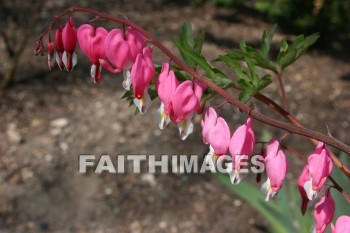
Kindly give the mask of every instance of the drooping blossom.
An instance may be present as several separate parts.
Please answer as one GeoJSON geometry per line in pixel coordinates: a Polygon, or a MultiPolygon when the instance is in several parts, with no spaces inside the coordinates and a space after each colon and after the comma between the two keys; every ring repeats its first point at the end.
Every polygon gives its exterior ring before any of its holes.
{"type": "Polygon", "coordinates": [[[309,181],[310,179],[309,167],[307,163],[306,163],[300,176],[298,180],[298,187],[300,194],[302,198],[301,209],[302,214],[304,215],[307,209],[307,204],[308,206],[309,199],[304,187],[305,182],[309,181]]]}
{"type": "Polygon", "coordinates": [[[227,153],[230,141],[230,130],[228,125],[225,120],[221,117],[217,117],[216,111],[211,107],[206,111],[204,118],[201,123],[202,127],[203,142],[210,145],[210,149],[208,153],[205,158],[206,163],[210,166],[212,170],[215,169],[215,162],[217,158],[227,153]]]}
{"type": "Polygon", "coordinates": [[[203,105],[199,104],[203,93],[206,88],[206,86],[200,82],[196,80],[194,82],[187,80],[177,86],[172,98],[171,105],[172,107],[170,113],[170,120],[178,124],[179,131],[181,140],[186,140],[187,136],[193,132],[193,125],[192,120],[193,116],[197,113],[201,113],[203,110],[203,105]]]}
{"type": "Polygon", "coordinates": [[[170,117],[169,117],[171,110],[172,106],[171,102],[176,89],[179,85],[179,81],[176,78],[174,71],[170,70],[169,67],[170,66],[168,62],[164,62],[162,66],[162,69],[156,82],[156,89],[158,93],[158,97],[159,97],[161,101],[161,105],[159,109],[157,109],[156,114],[158,125],[160,129],[164,129],[166,126],[170,121],[170,117]]]}
{"type": "Polygon", "coordinates": [[[131,69],[130,77],[134,93],[134,102],[136,106],[137,106],[141,113],[143,113],[147,111],[151,104],[151,99],[148,93],[148,86],[151,82],[155,74],[155,70],[152,58],[152,48],[148,47],[145,47],[142,52],[137,55],[136,60],[131,69]]]}
{"type": "Polygon", "coordinates": [[[61,25],[60,24],[55,33],[55,38],[54,45],[55,43],[56,56],[55,54],[56,61],[60,69],[63,70],[64,68],[63,57],[64,49],[62,39],[62,31],[63,29],[61,25]]]}
{"type": "Polygon", "coordinates": [[[126,90],[130,90],[131,83],[130,76],[131,68],[135,61],[137,57],[142,51],[146,44],[144,37],[137,31],[130,27],[126,31],[126,33],[119,29],[114,29],[109,32],[106,38],[105,43],[105,49],[106,55],[108,62],[104,60],[100,62],[105,68],[111,72],[116,73],[123,71],[124,79],[123,86],[126,90]]]}
{"type": "Polygon", "coordinates": [[[344,216],[340,216],[337,220],[335,226],[332,223],[331,225],[332,233],[349,233],[350,231],[350,217],[348,216],[342,215],[344,216]]]}
{"type": "Polygon", "coordinates": [[[67,71],[71,71],[77,63],[77,56],[75,52],[74,53],[77,42],[77,30],[76,30],[74,21],[72,17],[69,17],[69,21],[66,24],[62,31],[62,42],[64,51],[63,53],[62,60],[64,64],[67,71]]]}
{"type": "Polygon", "coordinates": [[[180,84],[176,78],[175,73],[171,70],[168,62],[164,62],[162,66],[161,72],[156,82],[156,87],[159,97],[162,102],[161,106],[156,112],[157,121],[160,129],[162,129],[168,124],[170,120],[177,124],[179,129],[180,136],[184,141],[189,134],[193,132],[193,125],[191,120],[195,113],[201,113],[204,108],[204,104],[200,104],[201,97],[207,86],[196,80],[194,82],[187,80],[180,84]]]}
{"type": "Polygon", "coordinates": [[[95,83],[101,81],[101,69],[100,60],[104,59],[106,58],[105,49],[105,40],[108,34],[107,30],[99,26],[96,30],[92,26],[88,24],[84,24],[78,28],[77,35],[79,45],[84,54],[88,57],[92,64],[90,73],[92,79],[95,83]]]}
{"type": "Polygon", "coordinates": [[[328,148],[326,146],[323,142],[319,142],[317,146],[312,155],[309,156],[308,161],[308,171],[310,176],[308,180],[304,182],[303,186],[306,192],[308,199],[312,200],[316,197],[317,193],[322,187],[326,181],[327,177],[331,174],[333,165],[328,148]]]}
{"type": "Polygon", "coordinates": [[[227,169],[226,169],[228,173],[233,184],[238,184],[247,174],[243,168],[242,170],[242,166],[246,159],[252,156],[254,150],[255,140],[255,135],[252,128],[252,119],[249,117],[246,122],[246,123],[237,128],[230,140],[229,150],[232,157],[232,163],[228,164],[227,169]]]}
{"type": "Polygon", "coordinates": [[[286,157],[284,153],[280,148],[280,144],[278,140],[272,138],[268,144],[265,160],[264,158],[265,169],[267,177],[267,181],[263,184],[261,188],[265,195],[265,200],[268,201],[279,192],[283,185],[284,180],[288,169],[288,165],[286,157]]]}
{"type": "Polygon", "coordinates": [[[47,43],[48,60],[48,65],[50,70],[52,70],[54,68],[55,62],[54,52],[55,48],[54,41],[53,43],[50,39],[47,43]]]}
{"type": "Polygon", "coordinates": [[[205,112],[203,120],[201,122],[202,129],[202,133],[203,143],[205,144],[209,144],[209,133],[211,129],[215,126],[218,117],[216,112],[214,108],[210,107],[209,107],[207,111],[205,112]]]}
{"type": "Polygon", "coordinates": [[[315,221],[315,229],[316,233],[322,233],[326,231],[327,226],[332,220],[334,216],[335,208],[335,203],[332,197],[329,189],[327,189],[325,194],[321,199],[315,206],[314,212],[313,214],[315,221]]]}

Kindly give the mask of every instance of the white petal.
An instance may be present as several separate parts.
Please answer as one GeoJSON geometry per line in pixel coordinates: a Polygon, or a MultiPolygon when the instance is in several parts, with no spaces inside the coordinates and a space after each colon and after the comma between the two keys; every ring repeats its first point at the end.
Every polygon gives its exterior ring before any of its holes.
{"type": "Polygon", "coordinates": [[[96,69],[97,68],[95,64],[92,64],[90,72],[91,77],[94,83],[96,83],[95,79],[96,73],[97,72],[96,69]]]}
{"type": "Polygon", "coordinates": [[[277,193],[278,192],[274,192],[271,187],[270,181],[269,177],[266,182],[263,183],[261,187],[261,191],[265,194],[265,201],[268,201],[272,199],[277,193]]]}
{"type": "Polygon", "coordinates": [[[210,166],[211,171],[215,171],[216,169],[215,164],[217,156],[216,155],[213,148],[210,145],[210,149],[209,152],[205,157],[205,163],[210,166]]]}
{"type": "Polygon", "coordinates": [[[123,88],[127,90],[130,90],[131,84],[130,73],[130,69],[125,69],[124,71],[123,69],[123,74],[124,80],[122,84],[123,88]]]}
{"type": "Polygon", "coordinates": [[[67,55],[66,51],[64,51],[62,57],[62,61],[65,66],[66,69],[67,66],[67,55]]]}
{"type": "Polygon", "coordinates": [[[155,115],[158,126],[162,131],[170,122],[170,119],[168,115],[165,114],[164,110],[164,106],[163,102],[162,102],[159,108],[155,111],[155,115]]]}
{"type": "Polygon", "coordinates": [[[60,65],[60,59],[57,51],[55,54],[55,59],[57,63],[59,68],[60,68],[61,71],[62,69],[60,65]]]}
{"type": "Polygon", "coordinates": [[[147,88],[144,93],[142,98],[140,99],[135,98],[133,102],[134,102],[134,103],[138,108],[141,114],[145,113],[150,107],[151,106],[151,102],[152,102],[150,97],[148,93],[148,92],[147,88]]]}
{"type": "Polygon", "coordinates": [[[51,70],[51,56],[48,52],[48,62],[49,70],[51,70]]]}
{"type": "Polygon", "coordinates": [[[309,181],[305,182],[303,188],[304,186],[304,190],[306,191],[307,196],[309,200],[314,200],[317,196],[317,191],[313,190],[312,187],[312,177],[309,181]]]}
{"type": "Polygon", "coordinates": [[[72,71],[73,69],[77,64],[77,55],[74,51],[72,57],[72,71]]]}
{"type": "Polygon", "coordinates": [[[186,119],[179,123],[178,124],[178,125],[180,136],[181,139],[184,140],[193,132],[193,124],[190,117],[188,120],[186,117],[186,119]]]}

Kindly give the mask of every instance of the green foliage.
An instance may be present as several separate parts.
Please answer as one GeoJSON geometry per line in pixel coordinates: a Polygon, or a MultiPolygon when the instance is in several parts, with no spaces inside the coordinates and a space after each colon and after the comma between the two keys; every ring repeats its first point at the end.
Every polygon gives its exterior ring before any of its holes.
{"type": "Polygon", "coordinates": [[[319,37],[319,33],[316,33],[309,36],[305,37],[303,36],[305,35],[299,35],[289,46],[288,43],[284,40],[282,40],[281,44],[281,48],[279,53],[277,59],[278,64],[283,71],[287,66],[288,66],[293,63],[305,53],[309,47],[315,43],[319,37]]]}
{"type": "MultiPolygon", "coordinates": [[[[221,88],[226,89],[234,86],[233,80],[231,80],[222,72],[209,63],[204,56],[201,55],[201,52],[205,34],[206,33],[202,32],[195,38],[190,24],[185,22],[179,31],[179,36],[172,38],[186,64],[195,70],[199,67],[206,73],[208,78],[221,88]]],[[[210,90],[205,92],[203,96],[201,102],[206,101],[213,97],[216,93],[210,90]]]]}
{"type": "Polygon", "coordinates": [[[240,101],[245,102],[250,98],[268,86],[271,82],[271,76],[269,73],[259,78],[256,67],[259,67],[273,72],[277,74],[279,70],[283,70],[298,59],[306,52],[309,47],[315,43],[319,36],[317,33],[306,37],[302,35],[298,36],[289,46],[286,40],[282,40],[280,51],[277,57],[277,62],[278,68],[276,65],[269,57],[269,53],[273,38],[276,28],[276,24],[273,27],[264,31],[262,36],[261,51],[249,46],[242,40],[240,44],[240,50],[230,50],[224,55],[219,56],[215,61],[222,61],[238,75],[238,81],[241,91],[239,97],[240,101]],[[245,62],[245,66],[240,63],[245,62]],[[247,72],[245,67],[249,67],[247,72]]]}
{"type": "Polygon", "coordinates": [[[269,232],[274,233],[308,233],[313,223],[312,215],[309,211],[303,216],[298,205],[295,204],[299,202],[299,193],[295,185],[284,185],[274,200],[269,202],[265,201],[262,193],[256,191],[256,187],[244,181],[239,184],[234,186],[227,175],[218,173],[217,178],[235,194],[244,200],[259,212],[270,224],[269,232]],[[295,224],[296,221],[299,224],[295,224]]]}

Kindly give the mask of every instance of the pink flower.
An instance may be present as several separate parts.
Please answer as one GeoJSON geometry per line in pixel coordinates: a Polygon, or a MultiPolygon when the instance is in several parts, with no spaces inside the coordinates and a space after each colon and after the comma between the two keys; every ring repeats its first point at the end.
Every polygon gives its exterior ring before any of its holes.
{"type": "Polygon", "coordinates": [[[325,232],[327,226],[332,220],[334,216],[335,207],[335,203],[330,193],[329,189],[327,189],[325,194],[321,199],[315,206],[314,213],[314,218],[316,223],[315,227],[316,233],[321,233],[325,232]]]}
{"type": "Polygon", "coordinates": [[[318,191],[322,188],[328,176],[331,174],[333,165],[330,155],[329,151],[323,142],[319,142],[313,154],[309,156],[308,161],[308,168],[310,176],[310,179],[304,183],[304,188],[309,199],[309,200],[313,200],[316,196],[318,191]]]}
{"type": "Polygon", "coordinates": [[[216,112],[213,107],[209,107],[207,111],[206,110],[205,115],[202,121],[201,120],[202,131],[203,143],[205,144],[209,144],[209,133],[211,129],[215,126],[218,117],[216,112]]]}
{"type": "Polygon", "coordinates": [[[169,118],[178,125],[180,136],[184,141],[189,134],[193,132],[193,125],[191,119],[195,113],[200,113],[203,111],[204,105],[200,105],[200,100],[206,88],[206,86],[197,81],[191,82],[193,81],[188,80],[180,84],[176,78],[175,73],[171,70],[168,62],[164,62],[162,66],[162,70],[156,82],[156,87],[159,97],[162,102],[161,106],[156,112],[157,121],[160,129],[162,129],[170,122],[169,118]]]}
{"type": "Polygon", "coordinates": [[[67,71],[71,71],[76,64],[77,62],[77,57],[74,51],[77,43],[77,32],[76,30],[74,21],[72,17],[69,17],[69,21],[66,24],[62,31],[62,40],[64,51],[62,58],[62,60],[64,64],[67,71]]]}
{"type": "Polygon", "coordinates": [[[187,80],[182,83],[178,85],[174,93],[172,98],[171,103],[170,119],[174,122],[178,124],[181,139],[185,140],[189,134],[193,132],[193,124],[191,120],[195,113],[201,112],[203,107],[200,105],[200,101],[203,91],[206,87],[198,81],[193,82],[189,80],[187,80]]]}
{"type": "Polygon", "coordinates": [[[310,180],[310,177],[308,164],[305,164],[304,168],[303,169],[302,173],[298,180],[298,188],[302,198],[301,210],[303,215],[305,214],[307,207],[307,205],[309,201],[309,199],[305,190],[304,186],[306,182],[310,180]]]}
{"type": "Polygon", "coordinates": [[[282,187],[288,169],[288,165],[285,154],[280,148],[279,141],[275,139],[271,139],[268,145],[265,159],[264,160],[265,166],[265,170],[268,178],[266,182],[262,186],[262,190],[266,195],[265,200],[268,201],[275,195],[277,194],[282,187]]]}
{"type": "Polygon", "coordinates": [[[158,123],[160,129],[164,129],[166,125],[170,122],[170,118],[169,117],[171,110],[172,106],[171,102],[176,89],[179,85],[179,83],[177,79],[176,78],[174,71],[170,70],[169,69],[169,64],[168,62],[164,62],[162,66],[162,68],[161,73],[160,73],[156,83],[156,87],[158,94],[158,96],[162,102],[160,108],[156,111],[156,115],[158,123]]]}
{"type": "Polygon", "coordinates": [[[342,215],[344,216],[340,216],[337,220],[335,226],[333,224],[331,225],[332,231],[332,233],[349,233],[350,231],[350,217],[348,216],[342,215]]]}
{"type": "Polygon", "coordinates": [[[133,29],[129,27],[124,35],[124,33],[121,29],[114,29],[109,32],[106,38],[105,43],[105,47],[106,55],[108,60],[112,65],[112,66],[106,61],[100,61],[104,68],[114,73],[124,71],[124,79],[123,86],[126,90],[130,90],[131,81],[130,80],[130,70],[132,66],[136,60],[138,54],[142,53],[142,51],[146,44],[144,37],[140,33],[133,29]],[[111,67],[114,66],[115,68],[111,67]]]}
{"type": "Polygon", "coordinates": [[[63,29],[61,25],[59,25],[59,26],[55,33],[55,41],[56,57],[56,61],[60,69],[63,70],[64,68],[63,57],[64,49],[62,39],[62,31],[63,29]]]}
{"type": "Polygon", "coordinates": [[[214,126],[211,127],[209,131],[208,139],[210,146],[210,150],[206,157],[205,158],[206,163],[210,165],[211,169],[212,170],[213,170],[216,159],[221,156],[226,154],[227,153],[230,142],[230,131],[229,127],[226,122],[222,117],[218,117],[214,126]]]}
{"type": "Polygon", "coordinates": [[[54,51],[55,47],[54,42],[50,41],[47,42],[48,59],[48,65],[50,70],[52,70],[54,67],[55,62],[54,51]]]}
{"type": "Polygon", "coordinates": [[[151,82],[153,77],[155,74],[155,69],[153,64],[152,55],[152,49],[149,47],[145,47],[142,53],[138,54],[135,62],[131,69],[130,78],[132,83],[134,94],[134,102],[138,107],[141,113],[146,112],[149,107],[151,103],[151,99],[148,93],[148,86],[151,82]]]}
{"type": "Polygon", "coordinates": [[[108,34],[107,30],[101,27],[100,27],[95,30],[92,26],[88,24],[83,24],[85,25],[80,26],[77,32],[77,36],[79,45],[84,54],[87,56],[92,63],[91,72],[91,77],[95,83],[101,81],[101,69],[100,60],[106,58],[104,42],[108,34]]]}
{"type": "Polygon", "coordinates": [[[249,158],[252,154],[254,150],[255,142],[255,136],[252,127],[252,119],[249,117],[244,125],[241,125],[234,133],[230,141],[229,150],[231,154],[232,158],[232,163],[227,167],[227,171],[230,176],[232,184],[237,184],[248,174],[243,170],[240,169],[244,162],[245,164],[244,160],[249,158]]]}
{"type": "Polygon", "coordinates": [[[130,27],[128,27],[128,28],[126,31],[126,39],[130,49],[130,57],[128,57],[132,60],[126,62],[126,67],[129,67],[130,68],[135,61],[138,54],[142,52],[143,49],[146,45],[146,41],[144,37],[137,31],[134,29],[130,27]]]}

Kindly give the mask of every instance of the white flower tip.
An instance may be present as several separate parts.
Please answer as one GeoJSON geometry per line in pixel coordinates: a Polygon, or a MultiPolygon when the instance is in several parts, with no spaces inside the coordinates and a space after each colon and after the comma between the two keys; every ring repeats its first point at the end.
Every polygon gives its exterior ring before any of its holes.
{"type": "Polygon", "coordinates": [[[131,86],[130,71],[130,70],[125,69],[123,72],[124,81],[123,81],[122,85],[125,90],[130,90],[131,86]]]}
{"type": "Polygon", "coordinates": [[[170,122],[170,120],[169,116],[165,114],[164,109],[164,105],[162,102],[160,106],[155,112],[155,115],[158,126],[162,131],[170,122]]]}
{"type": "Polygon", "coordinates": [[[265,201],[269,201],[278,193],[273,191],[271,185],[269,177],[266,181],[266,182],[263,183],[261,187],[261,191],[265,194],[265,201]]]}
{"type": "Polygon", "coordinates": [[[185,119],[185,120],[179,123],[178,125],[180,136],[181,139],[184,140],[193,132],[193,124],[191,120],[192,119],[185,119]]]}
{"type": "Polygon", "coordinates": [[[151,104],[151,102],[152,102],[147,90],[148,89],[146,89],[142,98],[140,99],[134,98],[133,103],[134,101],[134,103],[137,107],[139,110],[141,114],[143,114],[150,108],[151,104]]]}
{"type": "Polygon", "coordinates": [[[313,190],[312,185],[312,179],[311,179],[303,184],[305,185],[303,186],[309,200],[314,200],[317,196],[317,191],[313,190]]]}

